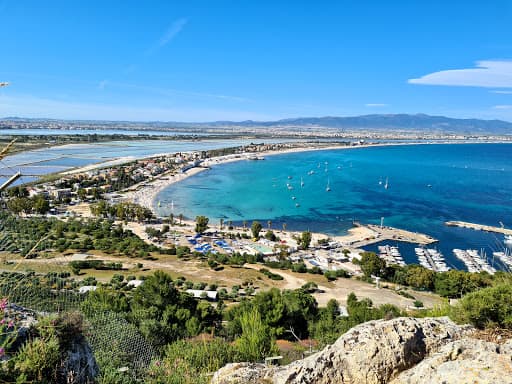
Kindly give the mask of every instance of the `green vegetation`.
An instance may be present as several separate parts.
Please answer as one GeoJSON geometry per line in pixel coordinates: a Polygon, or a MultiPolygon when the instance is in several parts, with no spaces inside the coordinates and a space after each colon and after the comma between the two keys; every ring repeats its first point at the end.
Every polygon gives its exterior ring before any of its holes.
{"type": "Polygon", "coordinates": [[[251,226],[251,232],[253,236],[253,238],[258,239],[259,239],[259,233],[261,232],[262,228],[262,227],[261,223],[257,221],[253,221],[252,225],[251,226]]]}
{"type": "Polygon", "coordinates": [[[25,257],[34,257],[41,252],[63,252],[70,249],[82,251],[96,250],[111,254],[119,254],[134,257],[148,257],[150,252],[166,253],[169,251],[148,244],[128,230],[123,229],[122,225],[115,225],[112,220],[100,219],[77,219],[71,218],[64,222],[56,218],[34,217],[29,219],[17,217],[6,212],[0,212],[0,251],[7,251],[13,253],[18,253],[25,257]]]}
{"type": "Polygon", "coordinates": [[[303,231],[301,235],[299,240],[299,244],[300,248],[304,250],[308,248],[309,248],[312,239],[312,235],[310,231],[303,231]]]}
{"type": "Polygon", "coordinates": [[[154,216],[151,210],[138,204],[126,202],[110,205],[106,201],[102,200],[95,204],[91,205],[90,208],[92,214],[99,217],[110,218],[126,221],[132,221],[136,220],[140,222],[152,219],[154,216]]]}
{"type": "Polygon", "coordinates": [[[208,228],[209,219],[207,217],[203,216],[197,216],[196,219],[196,224],[195,229],[196,233],[201,234],[205,232],[208,228]]]}

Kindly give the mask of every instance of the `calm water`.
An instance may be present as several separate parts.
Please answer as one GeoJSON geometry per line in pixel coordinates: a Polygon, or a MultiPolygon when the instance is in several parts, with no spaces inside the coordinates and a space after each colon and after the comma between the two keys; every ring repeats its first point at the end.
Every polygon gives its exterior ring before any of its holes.
{"type": "MultiPolygon", "coordinates": [[[[269,157],[264,161],[243,161],[215,167],[164,190],[157,198],[161,201],[160,214],[170,214],[170,202],[174,200],[174,211],[190,218],[202,213],[216,223],[220,218],[237,222],[258,219],[265,223],[270,219],[275,227],[280,227],[285,222],[289,229],[320,231],[332,234],[342,234],[350,227],[353,220],[369,223],[379,223],[382,216],[385,224],[430,234],[441,241],[437,245],[452,266],[462,268],[462,263],[453,257],[451,250],[455,248],[485,248],[489,254],[502,246],[503,235],[482,233],[466,229],[446,227],[443,223],[449,220],[460,220],[499,226],[500,221],[512,228],[512,144],[460,144],[456,145],[424,145],[381,147],[288,154],[269,157]],[[328,183],[332,191],[325,192],[328,183]],[[388,179],[388,189],[383,188],[388,179]]],[[[416,262],[413,246],[400,244],[403,256],[409,262],[416,262]]]]}

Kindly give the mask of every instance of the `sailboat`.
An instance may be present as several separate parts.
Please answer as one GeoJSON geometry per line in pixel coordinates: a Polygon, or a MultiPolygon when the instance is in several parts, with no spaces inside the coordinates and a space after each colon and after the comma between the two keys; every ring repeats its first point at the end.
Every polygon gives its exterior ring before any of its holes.
{"type": "Polygon", "coordinates": [[[326,188],[326,192],[327,192],[331,191],[329,179],[328,180],[326,188]]]}
{"type": "Polygon", "coordinates": [[[386,181],[384,187],[386,189],[388,189],[388,179],[386,176],[386,181]]]}
{"type": "Polygon", "coordinates": [[[301,184],[300,182],[301,187],[305,187],[304,186],[303,178],[301,176],[301,184]]]}

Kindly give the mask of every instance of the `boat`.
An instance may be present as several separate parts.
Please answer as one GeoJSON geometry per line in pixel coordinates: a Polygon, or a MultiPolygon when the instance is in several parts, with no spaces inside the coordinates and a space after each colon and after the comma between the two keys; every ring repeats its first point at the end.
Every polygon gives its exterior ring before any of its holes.
{"type": "Polygon", "coordinates": [[[384,187],[386,189],[388,189],[388,179],[386,176],[386,181],[384,187]]]}
{"type": "Polygon", "coordinates": [[[293,201],[294,200],[297,198],[294,196],[291,197],[293,201]]]}
{"type": "Polygon", "coordinates": [[[308,175],[312,175],[316,172],[314,170],[310,170],[308,173],[308,175]]]}
{"type": "Polygon", "coordinates": [[[331,190],[329,180],[329,178],[327,184],[326,188],[326,192],[332,191],[331,190]]]}
{"type": "Polygon", "coordinates": [[[504,240],[504,244],[508,245],[512,245],[512,235],[505,235],[504,240]]]}
{"type": "Polygon", "coordinates": [[[301,187],[305,187],[304,186],[303,178],[301,176],[301,184],[300,182],[301,187]]]}
{"type": "Polygon", "coordinates": [[[295,207],[300,207],[300,205],[301,204],[297,203],[296,202],[295,207]]]}
{"type": "Polygon", "coordinates": [[[293,186],[289,183],[286,184],[288,190],[293,190],[293,186]]]}

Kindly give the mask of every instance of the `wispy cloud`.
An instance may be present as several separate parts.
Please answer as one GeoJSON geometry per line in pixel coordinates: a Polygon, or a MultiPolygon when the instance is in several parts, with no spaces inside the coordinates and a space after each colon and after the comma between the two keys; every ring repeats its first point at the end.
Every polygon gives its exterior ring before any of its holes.
{"type": "Polygon", "coordinates": [[[494,91],[490,91],[490,93],[501,94],[512,94],[512,91],[500,90],[492,90],[494,91]]]}
{"type": "Polygon", "coordinates": [[[487,60],[477,62],[474,68],[457,69],[440,71],[428,74],[416,79],[409,79],[408,83],[413,84],[434,85],[457,86],[487,87],[504,88],[512,88],[512,60],[487,60]]]}
{"type": "Polygon", "coordinates": [[[277,117],[252,111],[228,108],[205,108],[198,106],[155,107],[136,105],[132,103],[122,104],[111,104],[76,101],[65,101],[26,95],[20,95],[13,97],[0,94],[0,116],[16,116],[42,118],[82,119],[101,120],[164,121],[175,121],[194,122],[224,120],[272,120],[277,117]]]}
{"type": "Polygon", "coordinates": [[[512,110],[512,105],[497,105],[493,107],[493,109],[504,110],[512,110]]]}
{"type": "Polygon", "coordinates": [[[375,108],[386,107],[388,106],[388,104],[382,103],[369,103],[365,104],[365,107],[375,108]]]}
{"type": "Polygon", "coordinates": [[[216,99],[221,100],[237,102],[249,102],[253,100],[243,97],[221,94],[202,92],[186,91],[168,88],[163,88],[143,85],[103,80],[99,84],[98,88],[104,89],[107,84],[109,88],[113,87],[129,89],[145,92],[156,94],[163,96],[184,96],[198,98],[216,99]]]}
{"type": "Polygon", "coordinates": [[[188,21],[186,18],[180,18],[172,23],[161,37],[146,51],[146,55],[152,54],[165,46],[175,38],[182,30],[188,21]]]}

